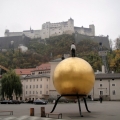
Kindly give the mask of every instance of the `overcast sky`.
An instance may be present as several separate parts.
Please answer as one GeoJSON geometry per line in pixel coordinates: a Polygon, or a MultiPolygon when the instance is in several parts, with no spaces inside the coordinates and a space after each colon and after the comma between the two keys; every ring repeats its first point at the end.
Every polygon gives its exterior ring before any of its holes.
{"type": "Polygon", "coordinates": [[[0,0],[0,37],[4,36],[4,33],[5,29],[9,29],[11,33],[12,32],[20,32],[24,30],[29,30],[31,25],[32,30],[41,29],[42,24],[49,21],[52,23],[66,21],[71,17],[74,21],[74,25],[79,27],[83,26],[88,28],[90,23],[95,25],[95,33],[98,37],[98,35],[102,35],[106,36],[109,35],[109,38],[113,40],[120,36],[120,0],[0,0]]]}

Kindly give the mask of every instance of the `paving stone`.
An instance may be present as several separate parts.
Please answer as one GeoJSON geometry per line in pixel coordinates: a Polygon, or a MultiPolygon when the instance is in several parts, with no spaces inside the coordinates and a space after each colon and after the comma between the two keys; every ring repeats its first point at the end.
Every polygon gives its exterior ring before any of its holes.
{"type": "Polygon", "coordinates": [[[12,117],[0,118],[0,120],[66,120],[64,119],[60,119],[48,118],[34,117],[35,116],[31,117],[26,115],[26,116],[17,117],[13,116],[12,117]]]}

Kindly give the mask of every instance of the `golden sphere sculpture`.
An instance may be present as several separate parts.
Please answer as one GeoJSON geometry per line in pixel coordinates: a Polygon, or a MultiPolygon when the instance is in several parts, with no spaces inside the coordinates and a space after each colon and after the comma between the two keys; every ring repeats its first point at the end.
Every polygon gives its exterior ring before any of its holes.
{"type": "MultiPolygon", "coordinates": [[[[55,87],[59,94],[60,93],[61,95],[70,94],[79,94],[84,95],[82,94],[86,95],[90,92],[93,87],[95,81],[95,77],[94,72],[91,66],[88,62],[83,59],[75,57],[72,57],[65,59],[58,64],[55,69],[53,76],[53,83],[55,87]]],[[[67,97],[70,98],[77,98],[75,97],[67,97]]]]}

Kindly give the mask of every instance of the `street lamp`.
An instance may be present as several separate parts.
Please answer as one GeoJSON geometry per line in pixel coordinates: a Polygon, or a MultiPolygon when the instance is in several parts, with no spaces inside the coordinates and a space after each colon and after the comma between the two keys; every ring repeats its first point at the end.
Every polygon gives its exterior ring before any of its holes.
{"type": "Polygon", "coordinates": [[[14,41],[11,41],[11,47],[14,54],[14,41]]]}

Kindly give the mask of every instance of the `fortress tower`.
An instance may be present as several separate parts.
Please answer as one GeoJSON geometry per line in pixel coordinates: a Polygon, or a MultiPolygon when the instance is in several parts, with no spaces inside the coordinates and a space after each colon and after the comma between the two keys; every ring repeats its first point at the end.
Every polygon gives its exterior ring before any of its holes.
{"type": "Polygon", "coordinates": [[[91,36],[95,36],[95,26],[93,24],[88,26],[90,27],[88,28],[91,28],[91,36]]]}
{"type": "Polygon", "coordinates": [[[47,22],[42,25],[41,36],[42,39],[49,38],[51,36],[56,36],[64,34],[70,34],[74,33],[74,21],[71,17],[70,19],[67,19],[69,20],[65,22],[53,23],[47,22]]]}
{"type": "Polygon", "coordinates": [[[42,25],[41,36],[42,39],[49,38],[50,36],[50,24],[52,23],[49,22],[47,22],[42,25]]]}

